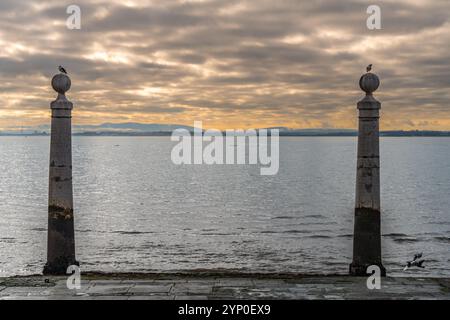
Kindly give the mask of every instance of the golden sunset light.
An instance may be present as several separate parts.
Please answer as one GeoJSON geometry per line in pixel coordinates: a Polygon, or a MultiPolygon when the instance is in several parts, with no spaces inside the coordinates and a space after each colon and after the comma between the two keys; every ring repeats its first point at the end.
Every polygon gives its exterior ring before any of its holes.
{"type": "Polygon", "coordinates": [[[129,122],[192,125],[194,120],[201,120],[208,128],[255,128],[275,126],[294,128],[356,128],[355,102],[361,95],[357,81],[368,63],[372,63],[383,84],[375,95],[383,102],[381,130],[450,130],[449,104],[450,100],[449,81],[450,4],[446,1],[379,1],[382,10],[382,30],[366,29],[367,1],[255,1],[102,1],[76,1],[82,12],[80,30],[69,30],[66,26],[68,2],[48,1],[44,4],[7,0],[0,3],[0,130],[14,131],[24,127],[48,128],[49,102],[55,97],[48,85],[59,64],[64,65],[74,82],[68,95],[75,102],[74,123],[79,126],[96,124],[129,122]]]}

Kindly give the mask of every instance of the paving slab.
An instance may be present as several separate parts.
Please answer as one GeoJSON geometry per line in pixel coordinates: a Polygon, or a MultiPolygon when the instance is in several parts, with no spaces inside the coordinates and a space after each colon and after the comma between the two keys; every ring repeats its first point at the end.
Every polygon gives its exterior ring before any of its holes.
{"type": "Polygon", "coordinates": [[[124,285],[119,282],[115,284],[114,283],[95,285],[89,288],[86,292],[87,294],[92,295],[102,296],[115,295],[126,295],[130,289],[132,285],[124,285]]]}
{"type": "Polygon", "coordinates": [[[208,300],[208,296],[192,295],[189,295],[185,296],[175,296],[175,300],[208,300]]]}
{"type": "Polygon", "coordinates": [[[174,300],[175,298],[175,296],[167,296],[156,295],[152,296],[131,296],[127,299],[130,300],[174,300]]]}
{"type": "Polygon", "coordinates": [[[173,286],[173,284],[159,285],[161,284],[147,285],[137,284],[139,285],[135,285],[129,289],[128,293],[129,293],[133,295],[147,295],[151,294],[160,293],[158,294],[164,293],[167,295],[173,286]]]}
{"type": "Polygon", "coordinates": [[[170,292],[171,294],[180,295],[198,295],[200,294],[207,295],[211,294],[214,286],[214,281],[209,284],[204,284],[192,283],[188,281],[187,283],[175,283],[170,292]]]}

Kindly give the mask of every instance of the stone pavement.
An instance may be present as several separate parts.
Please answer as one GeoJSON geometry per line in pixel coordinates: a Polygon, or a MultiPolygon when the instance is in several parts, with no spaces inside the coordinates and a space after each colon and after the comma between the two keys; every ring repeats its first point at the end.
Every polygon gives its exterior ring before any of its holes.
{"type": "Polygon", "coordinates": [[[441,299],[450,300],[450,278],[382,278],[382,288],[378,290],[369,290],[366,286],[366,278],[362,277],[338,276],[309,276],[288,274],[284,275],[277,274],[267,275],[246,274],[220,275],[191,273],[193,274],[90,274],[82,275],[81,290],[69,290],[66,285],[66,277],[51,277],[39,276],[0,278],[0,300],[23,299],[56,300],[98,300],[176,300],[229,299],[379,299],[441,299]]]}

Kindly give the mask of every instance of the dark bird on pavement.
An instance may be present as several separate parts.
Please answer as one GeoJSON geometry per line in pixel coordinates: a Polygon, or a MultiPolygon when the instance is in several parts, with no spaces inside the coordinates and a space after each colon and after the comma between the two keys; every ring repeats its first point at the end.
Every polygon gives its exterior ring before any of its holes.
{"type": "Polygon", "coordinates": [[[423,263],[426,261],[423,259],[419,260],[423,255],[423,253],[417,253],[419,254],[415,254],[413,260],[411,261],[407,261],[407,265],[405,266],[404,271],[408,270],[409,268],[414,267],[425,268],[425,266],[423,266],[423,263]]]}
{"type": "Polygon", "coordinates": [[[58,70],[62,73],[67,74],[67,72],[62,66],[58,66],[58,70]]]}
{"type": "Polygon", "coordinates": [[[366,67],[366,71],[369,72],[372,70],[372,64],[370,64],[366,67]]]}

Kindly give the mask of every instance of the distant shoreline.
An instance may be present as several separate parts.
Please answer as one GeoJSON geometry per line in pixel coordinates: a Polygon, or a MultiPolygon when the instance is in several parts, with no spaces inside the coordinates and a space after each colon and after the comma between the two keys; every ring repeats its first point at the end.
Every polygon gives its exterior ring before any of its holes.
{"type": "MultiPolygon", "coordinates": [[[[331,132],[311,131],[280,131],[279,134],[282,137],[357,137],[357,131],[345,131],[341,132],[335,131],[331,132]]],[[[106,137],[130,137],[134,136],[138,137],[149,136],[171,136],[173,132],[83,132],[79,133],[74,133],[73,136],[106,137]]],[[[450,137],[450,131],[380,131],[380,137],[450,137]]],[[[21,136],[25,137],[34,136],[49,136],[49,134],[45,132],[41,132],[37,133],[0,133],[0,137],[6,137],[10,136],[15,137],[21,136]]]]}

